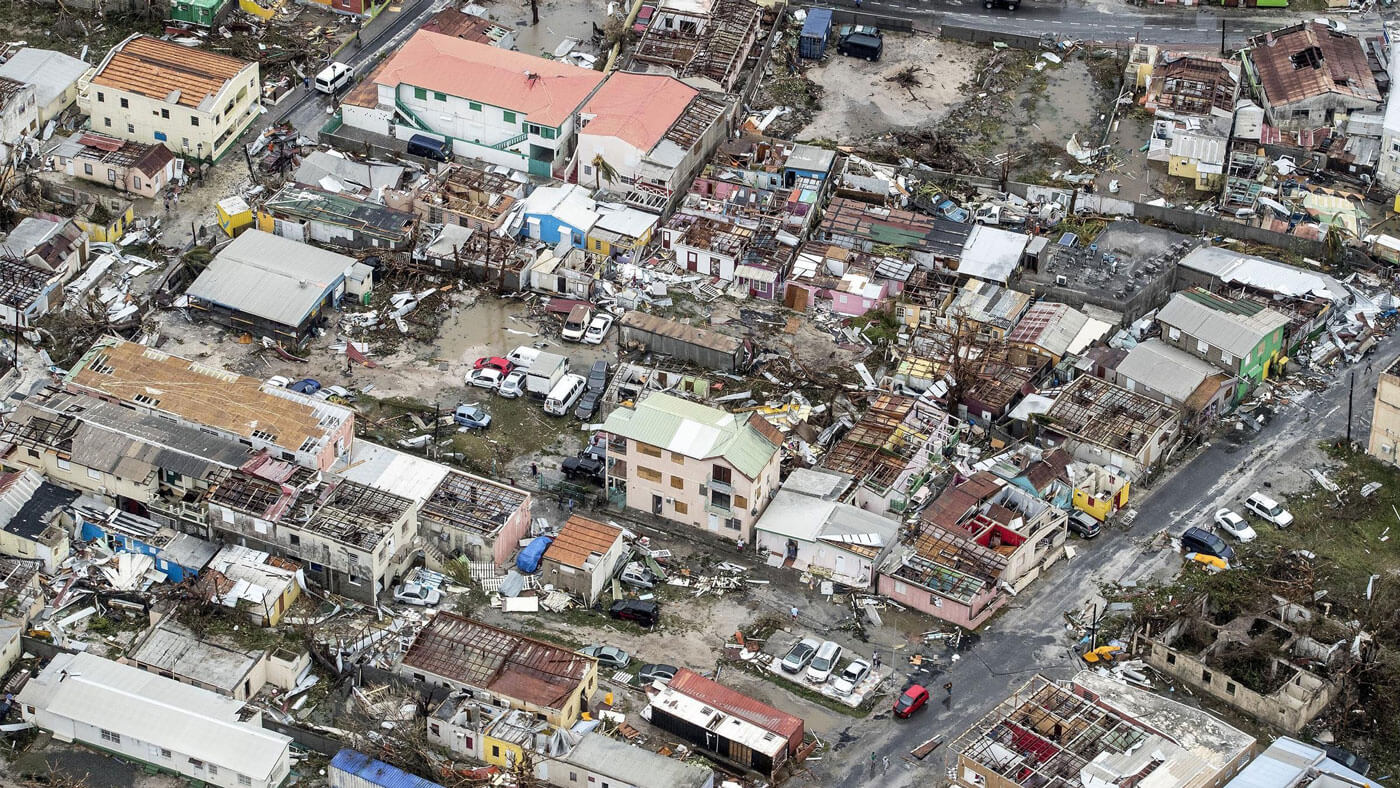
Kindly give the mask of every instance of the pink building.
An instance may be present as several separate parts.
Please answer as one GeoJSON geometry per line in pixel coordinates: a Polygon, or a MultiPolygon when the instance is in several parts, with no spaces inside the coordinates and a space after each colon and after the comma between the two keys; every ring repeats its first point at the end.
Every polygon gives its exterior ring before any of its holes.
{"type": "Polygon", "coordinates": [[[162,145],[141,143],[113,138],[89,132],[59,144],[52,153],[54,167],[72,177],[106,185],[120,191],[146,198],[156,198],[178,174],[180,165],[169,149],[162,145]]]}

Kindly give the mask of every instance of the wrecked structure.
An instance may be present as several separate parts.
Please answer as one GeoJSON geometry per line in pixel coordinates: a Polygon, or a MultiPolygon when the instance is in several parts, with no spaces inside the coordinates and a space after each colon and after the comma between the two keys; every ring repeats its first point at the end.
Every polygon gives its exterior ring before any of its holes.
{"type": "Polygon", "coordinates": [[[670,75],[682,80],[699,79],[713,84],[715,89],[728,93],[735,92],[762,31],[763,9],[751,0],[664,0],[658,4],[642,37],[633,51],[629,70],[670,75]]]}
{"type": "Polygon", "coordinates": [[[1153,466],[1163,461],[1175,447],[1181,430],[1181,415],[1175,408],[1092,376],[1082,376],[1063,389],[1043,417],[1044,434],[1040,441],[1048,447],[1063,446],[1073,456],[1086,462],[1119,468],[1130,479],[1140,478],[1153,466]]]}
{"type": "Polygon", "coordinates": [[[851,476],[856,486],[852,501],[864,510],[901,512],[926,499],[934,485],[933,481],[945,467],[945,453],[962,439],[963,425],[938,406],[910,397],[881,393],[855,424],[821,459],[822,469],[851,476]]]}

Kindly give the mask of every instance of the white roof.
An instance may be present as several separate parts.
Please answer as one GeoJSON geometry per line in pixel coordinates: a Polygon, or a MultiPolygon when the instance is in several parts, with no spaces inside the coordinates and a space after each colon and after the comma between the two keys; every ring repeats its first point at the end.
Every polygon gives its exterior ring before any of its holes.
{"type": "Polygon", "coordinates": [[[298,326],[332,289],[338,285],[356,262],[354,258],[257,230],[247,230],[218,253],[187,291],[189,296],[288,326],[298,326]]]}
{"type": "Polygon", "coordinates": [[[1196,162],[1199,171],[1219,174],[1225,157],[1225,137],[1187,132],[1175,135],[1171,144],[1171,156],[1184,158],[1196,162]]]}
{"type": "Polygon", "coordinates": [[[1119,364],[1116,371],[1120,378],[1127,378],[1138,384],[1160,392],[1178,402],[1185,402],[1207,378],[1219,371],[1211,364],[1163,342],[1159,339],[1153,338],[1135,346],[1119,364]]]}
{"type": "Polygon", "coordinates": [[[959,274],[993,282],[1006,283],[1019,264],[1029,240],[1028,235],[983,225],[975,225],[966,239],[957,270],[959,274]]]}
{"type": "Polygon", "coordinates": [[[36,100],[41,107],[46,106],[75,83],[92,67],[85,62],[58,51],[26,47],[21,49],[0,66],[0,76],[35,86],[36,100]]]}
{"type": "Polygon", "coordinates": [[[811,542],[823,539],[841,542],[852,541],[859,544],[882,547],[894,541],[899,527],[898,522],[854,506],[800,493],[784,487],[778,491],[755,526],[759,530],[802,541],[811,542]]]}
{"type": "Polygon", "coordinates": [[[588,194],[586,189],[576,184],[564,184],[559,186],[548,186],[535,189],[523,202],[525,214],[548,215],[581,232],[589,231],[599,219],[596,203],[588,194]]]}
{"type": "Polygon", "coordinates": [[[1232,779],[1224,788],[1322,788],[1379,788],[1381,784],[1365,777],[1329,758],[1323,749],[1286,737],[1279,737],[1232,779]],[[1326,780],[1327,775],[1339,776],[1344,780],[1326,780]]]}
{"type": "Polygon", "coordinates": [[[635,208],[600,205],[597,210],[598,215],[596,228],[617,233],[630,238],[640,238],[653,229],[659,218],[658,216],[635,208]]]}
{"type": "Polygon", "coordinates": [[[450,471],[447,466],[413,455],[367,441],[355,441],[346,459],[344,470],[334,469],[346,479],[416,501],[427,500],[450,471]]]}
{"type": "Polygon", "coordinates": [[[243,702],[84,652],[57,655],[40,674],[23,687],[18,700],[48,714],[139,739],[262,780],[268,780],[280,762],[286,759],[291,738],[238,720],[243,702]]]}
{"type": "MultiPolygon", "coordinates": [[[[1400,91],[1391,90],[1387,97],[1384,112],[1383,128],[1386,133],[1395,134],[1400,134],[1400,91]]],[[[1392,40],[1390,45],[1389,60],[1390,82],[1391,86],[1400,85],[1400,79],[1400,38],[1392,40]]]]}
{"type": "Polygon", "coordinates": [[[1295,297],[1314,296],[1337,302],[1347,301],[1351,296],[1339,281],[1327,275],[1294,267],[1253,255],[1245,254],[1214,246],[1202,246],[1191,251],[1180,260],[1178,266],[1214,275],[1227,284],[1245,285],[1262,291],[1295,297]]]}
{"type": "Polygon", "coordinates": [[[787,746],[787,739],[748,721],[711,708],[702,701],[686,695],[668,685],[654,697],[650,705],[661,709],[671,715],[698,725],[727,739],[773,758],[787,746]]]}
{"type": "Polygon", "coordinates": [[[1110,332],[1115,327],[1112,323],[1089,317],[1079,331],[1071,341],[1067,349],[1068,354],[1076,355],[1081,353],[1110,332]]]}

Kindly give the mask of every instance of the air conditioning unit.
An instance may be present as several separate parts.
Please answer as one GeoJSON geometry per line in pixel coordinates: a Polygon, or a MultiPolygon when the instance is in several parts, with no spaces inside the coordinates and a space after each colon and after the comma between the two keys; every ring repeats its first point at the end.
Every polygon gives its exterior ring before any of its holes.
{"type": "Polygon", "coordinates": [[[1056,286],[1068,286],[1068,278],[1063,275],[1057,275],[1055,279],[1056,286]]]}
{"type": "Polygon", "coordinates": [[[666,497],[665,500],[666,505],[673,505],[674,501],[674,499],[670,497],[666,497]]]}

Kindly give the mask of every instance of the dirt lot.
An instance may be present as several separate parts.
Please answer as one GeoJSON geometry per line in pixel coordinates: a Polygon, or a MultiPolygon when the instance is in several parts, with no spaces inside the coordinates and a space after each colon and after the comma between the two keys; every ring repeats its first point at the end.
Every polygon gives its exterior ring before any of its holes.
{"type": "Polygon", "coordinates": [[[896,130],[925,128],[935,125],[961,100],[980,54],[977,48],[924,35],[919,36],[886,34],[883,60],[874,63],[839,55],[831,47],[820,65],[808,70],[804,75],[822,89],[821,108],[797,136],[798,140],[825,139],[843,143],[896,130]],[[918,67],[917,84],[905,87],[893,80],[896,74],[911,66],[918,67]]]}

